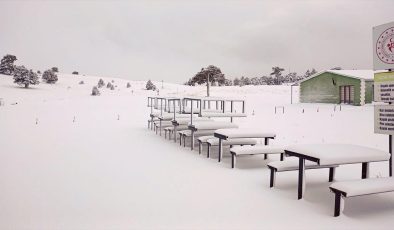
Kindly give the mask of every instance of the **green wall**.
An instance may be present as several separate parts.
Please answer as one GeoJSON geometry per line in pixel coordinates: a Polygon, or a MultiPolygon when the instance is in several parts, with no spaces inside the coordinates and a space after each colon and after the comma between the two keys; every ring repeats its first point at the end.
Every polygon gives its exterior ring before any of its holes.
{"type": "Polygon", "coordinates": [[[373,97],[373,89],[374,81],[370,80],[371,81],[365,81],[366,91],[365,89],[366,93],[365,98],[365,103],[372,103],[373,97]]]}
{"type": "Polygon", "coordinates": [[[340,86],[347,85],[354,85],[354,105],[360,105],[360,80],[332,73],[325,72],[317,76],[300,83],[300,102],[305,103],[333,103],[335,104],[340,103],[340,86]]]}

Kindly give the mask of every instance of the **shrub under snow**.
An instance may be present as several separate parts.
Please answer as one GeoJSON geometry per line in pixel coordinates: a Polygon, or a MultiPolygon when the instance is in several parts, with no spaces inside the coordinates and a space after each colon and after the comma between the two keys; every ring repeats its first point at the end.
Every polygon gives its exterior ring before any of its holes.
{"type": "Polygon", "coordinates": [[[100,94],[100,92],[96,86],[95,85],[92,89],[92,94],[90,95],[95,96],[99,96],[100,94]]]}
{"type": "Polygon", "coordinates": [[[47,83],[49,84],[53,84],[57,82],[58,81],[58,77],[55,73],[55,72],[51,70],[47,70],[42,74],[42,79],[47,83]]]}

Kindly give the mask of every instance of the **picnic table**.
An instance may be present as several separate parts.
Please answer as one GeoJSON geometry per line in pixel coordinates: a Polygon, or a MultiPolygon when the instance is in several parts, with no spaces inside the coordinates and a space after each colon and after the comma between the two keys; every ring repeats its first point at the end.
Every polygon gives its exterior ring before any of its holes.
{"type": "Polygon", "coordinates": [[[300,144],[298,145],[288,146],[285,150],[285,154],[299,158],[298,179],[298,199],[302,199],[305,189],[305,160],[315,162],[319,165],[336,165],[353,164],[362,163],[361,178],[365,179],[369,177],[369,163],[372,162],[388,161],[390,158],[390,153],[380,150],[368,147],[349,144],[300,144]]]}
{"type": "Polygon", "coordinates": [[[263,132],[250,129],[229,129],[225,128],[227,129],[219,129],[215,131],[214,136],[215,137],[219,139],[219,154],[218,161],[220,162],[222,158],[223,152],[223,143],[222,145],[223,140],[226,140],[234,138],[264,138],[265,140],[265,145],[269,145],[268,144],[269,139],[274,139],[276,135],[275,133],[267,132],[263,132]]]}

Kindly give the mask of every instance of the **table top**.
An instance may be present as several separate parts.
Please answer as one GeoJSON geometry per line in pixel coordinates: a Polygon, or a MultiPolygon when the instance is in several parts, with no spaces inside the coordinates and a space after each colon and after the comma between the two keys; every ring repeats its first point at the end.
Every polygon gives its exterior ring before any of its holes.
{"type": "Polygon", "coordinates": [[[285,152],[290,155],[299,157],[303,157],[308,160],[314,161],[321,165],[346,164],[369,162],[386,161],[390,159],[390,153],[388,152],[372,148],[358,145],[346,144],[300,144],[286,147],[285,152]]]}
{"type": "Polygon", "coordinates": [[[227,139],[228,138],[264,138],[269,137],[273,138],[277,135],[275,133],[271,132],[264,132],[253,129],[248,129],[243,128],[239,129],[220,129],[215,131],[215,136],[220,137],[218,138],[223,138],[227,139]]]}
{"type": "Polygon", "coordinates": [[[234,124],[235,123],[216,121],[203,121],[205,122],[199,121],[195,121],[191,126],[189,123],[189,128],[191,128],[195,130],[213,130],[225,128],[238,128],[238,125],[234,124]]]}

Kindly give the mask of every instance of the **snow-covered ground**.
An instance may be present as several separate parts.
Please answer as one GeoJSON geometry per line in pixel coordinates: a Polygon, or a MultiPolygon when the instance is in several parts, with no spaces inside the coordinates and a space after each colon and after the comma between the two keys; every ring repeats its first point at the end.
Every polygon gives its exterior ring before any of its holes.
{"type": "MultiPolygon", "coordinates": [[[[285,172],[278,175],[276,188],[269,189],[269,171],[266,166],[267,162],[278,160],[277,156],[272,156],[266,161],[260,156],[238,158],[236,169],[230,169],[230,158],[227,153],[222,163],[218,163],[215,154],[209,159],[162,137],[147,129],[148,110],[146,97],[157,94],[143,90],[146,82],[131,82],[132,88],[126,88],[127,79],[103,78],[105,83],[114,79],[115,90],[103,89],[101,96],[90,96],[93,85],[97,84],[99,78],[62,74],[55,85],[42,84],[26,89],[14,85],[11,77],[0,75],[0,96],[6,105],[0,107],[0,229],[333,229],[391,229],[394,224],[394,194],[390,193],[347,199],[344,214],[337,218],[333,217],[333,194],[329,193],[328,173],[327,169],[307,171],[307,188],[304,200],[297,200],[297,172],[285,172]],[[83,79],[84,85],[78,84],[83,79]]],[[[243,87],[212,87],[212,96],[245,97],[248,118],[236,118],[235,122],[241,126],[276,132],[278,137],[271,144],[318,143],[349,143],[360,144],[384,150],[388,149],[388,136],[373,133],[373,107],[369,105],[360,107],[342,106],[341,111],[328,104],[290,104],[290,86],[247,86],[243,87]],[[286,111],[274,113],[275,106],[284,106],[286,111]]],[[[160,95],[177,95],[204,96],[205,88],[163,83],[165,88],[161,90],[161,83],[154,83],[160,88],[160,95]]],[[[360,178],[361,165],[346,165],[338,168],[336,175],[337,180],[360,178]]],[[[372,164],[370,176],[375,177],[388,176],[388,162],[372,164]]]]}

